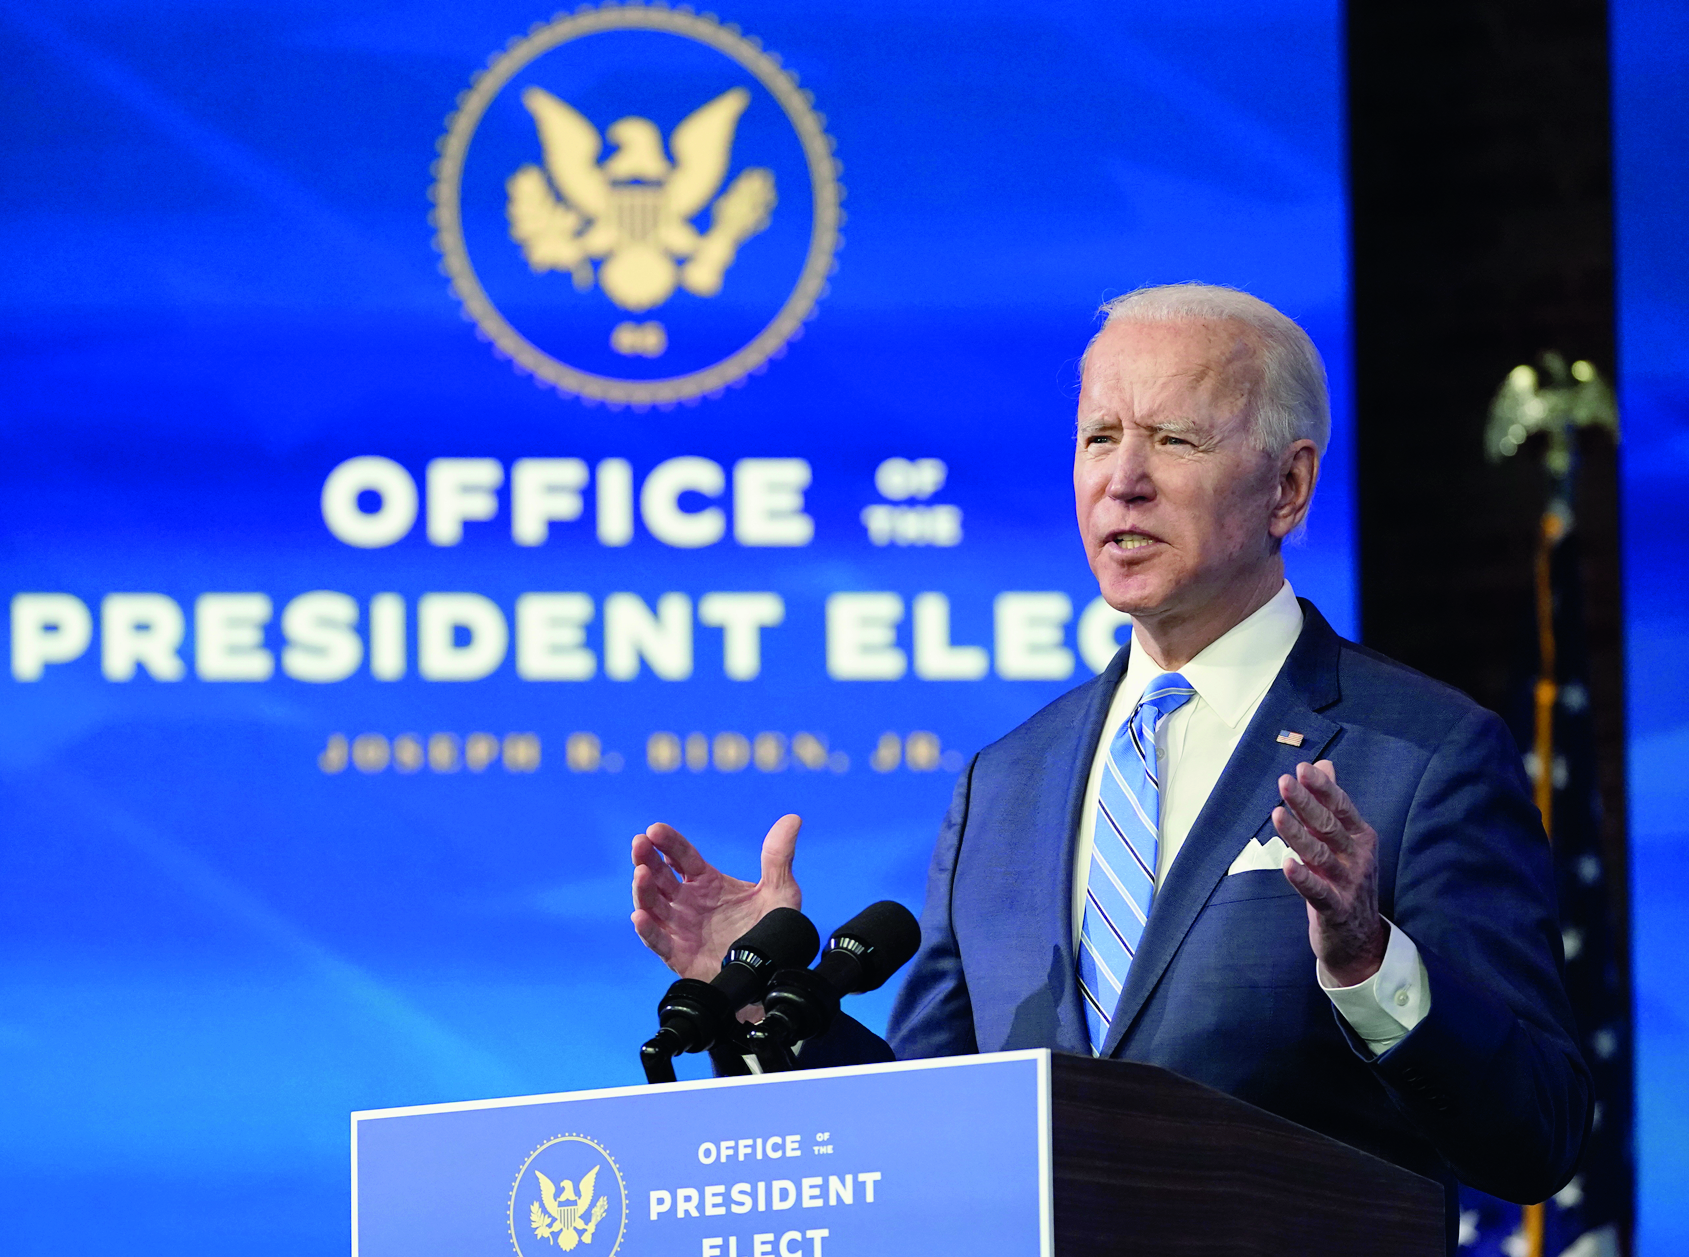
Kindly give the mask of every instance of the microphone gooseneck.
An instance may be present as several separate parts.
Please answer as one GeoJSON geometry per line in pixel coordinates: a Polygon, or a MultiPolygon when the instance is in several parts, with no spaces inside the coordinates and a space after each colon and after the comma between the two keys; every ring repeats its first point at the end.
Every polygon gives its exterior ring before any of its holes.
{"type": "Polygon", "coordinates": [[[901,904],[888,900],[871,905],[833,933],[819,963],[813,969],[785,968],[775,974],[764,999],[765,1019],[748,1029],[745,1037],[754,1049],[765,1073],[792,1069],[792,1045],[825,1032],[837,1015],[843,997],[877,989],[918,951],[921,930],[914,916],[901,904]]]}
{"type": "Polygon", "coordinates": [[[784,907],[771,910],[729,948],[719,973],[709,982],[684,977],[671,985],[658,1005],[659,1032],[641,1048],[641,1062],[649,1082],[674,1082],[673,1055],[707,1050],[733,1028],[738,1010],[761,999],[774,973],[808,964],[816,952],[820,938],[813,924],[798,910],[784,907]]]}

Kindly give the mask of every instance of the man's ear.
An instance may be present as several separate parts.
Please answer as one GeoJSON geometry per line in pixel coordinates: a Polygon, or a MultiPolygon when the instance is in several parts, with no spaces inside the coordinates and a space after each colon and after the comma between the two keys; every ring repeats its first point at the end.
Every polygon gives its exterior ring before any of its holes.
{"type": "Polygon", "coordinates": [[[1320,453],[1312,440],[1303,439],[1295,442],[1284,451],[1279,461],[1278,494],[1270,519],[1269,528],[1275,540],[1283,540],[1299,528],[1307,516],[1318,477],[1320,453]]]}

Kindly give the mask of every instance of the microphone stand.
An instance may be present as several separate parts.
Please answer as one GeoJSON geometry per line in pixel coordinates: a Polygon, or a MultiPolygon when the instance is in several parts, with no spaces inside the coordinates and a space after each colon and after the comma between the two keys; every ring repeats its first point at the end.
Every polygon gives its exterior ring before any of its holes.
{"type": "Polygon", "coordinates": [[[764,1002],[764,1018],[746,1030],[745,1038],[753,1050],[764,1073],[788,1072],[796,1069],[794,1045],[825,1030],[839,1013],[840,991],[827,979],[833,975],[822,971],[835,968],[824,956],[822,969],[788,969],[776,974],[764,1002]]]}
{"type": "Polygon", "coordinates": [[[674,1048],[673,1036],[661,1031],[640,1048],[640,1058],[648,1084],[673,1083],[678,1079],[673,1065],[674,1048]]]}
{"type": "Polygon", "coordinates": [[[766,1074],[796,1071],[797,1065],[793,1051],[789,1046],[756,1036],[753,1027],[746,1037],[752,1047],[762,1073],[766,1074]]]}

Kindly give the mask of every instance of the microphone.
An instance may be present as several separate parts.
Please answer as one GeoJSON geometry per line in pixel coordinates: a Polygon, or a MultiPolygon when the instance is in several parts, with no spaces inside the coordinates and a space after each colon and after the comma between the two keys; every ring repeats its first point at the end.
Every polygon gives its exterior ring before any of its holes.
{"type": "Polygon", "coordinates": [[[733,1030],[737,1011],[763,997],[773,973],[808,964],[817,951],[819,940],[815,926],[797,909],[782,907],[771,910],[729,948],[719,973],[709,982],[685,977],[672,984],[659,1003],[660,1032],[641,1047],[641,1060],[650,1083],[676,1081],[671,1058],[679,1053],[705,1051],[733,1030]]]}
{"type": "Polygon", "coordinates": [[[888,900],[872,905],[835,931],[815,969],[785,968],[776,973],[764,999],[765,1018],[747,1030],[745,1038],[754,1048],[765,1073],[793,1069],[792,1045],[822,1034],[837,1016],[842,997],[877,989],[917,952],[920,941],[920,927],[914,915],[900,903],[888,900]]]}

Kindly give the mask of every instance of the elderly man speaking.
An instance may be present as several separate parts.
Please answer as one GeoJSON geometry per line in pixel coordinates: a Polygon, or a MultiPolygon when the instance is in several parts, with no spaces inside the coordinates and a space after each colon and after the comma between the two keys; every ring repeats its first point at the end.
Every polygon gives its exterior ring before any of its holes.
{"type": "MultiPolygon", "coordinates": [[[[1108,668],[976,755],[960,778],[933,855],[918,954],[894,1006],[887,1045],[847,1018],[803,1051],[805,1065],[1041,1047],[1158,1064],[1452,1186],[1455,1178],[1516,1202],[1545,1199],[1572,1176],[1591,1116],[1590,1086],[1566,1000],[1548,846],[1513,744],[1500,720],[1458,692],[1339,637],[1286,583],[1280,547],[1307,517],[1330,424],[1323,366],[1307,334],[1273,307],[1235,289],[1177,285],[1139,290],[1115,301],[1084,357],[1073,472],[1079,531],[1104,598],[1132,618],[1132,637],[1108,668]]],[[[771,907],[800,902],[791,868],[799,818],[786,816],[769,831],[756,884],[725,877],[662,823],[633,839],[635,930],[681,975],[711,977],[729,943],[771,907]]]]}

